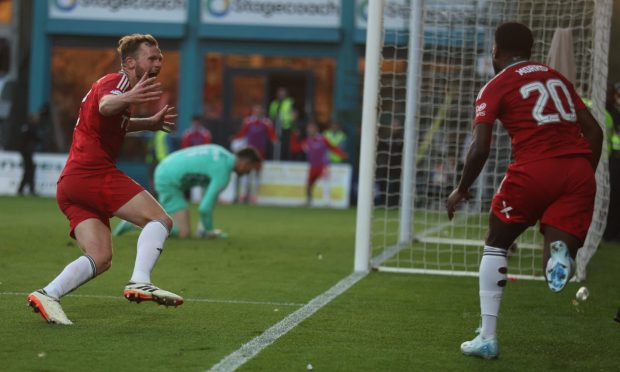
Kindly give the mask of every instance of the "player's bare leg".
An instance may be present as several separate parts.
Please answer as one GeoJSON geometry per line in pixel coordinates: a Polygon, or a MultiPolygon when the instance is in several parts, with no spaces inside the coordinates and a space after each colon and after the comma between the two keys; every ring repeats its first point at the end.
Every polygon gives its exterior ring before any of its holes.
{"type": "Polygon", "coordinates": [[[487,359],[497,358],[499,354],[499,348],[496,333],[497,321],[504,287],[507,282],[507,251],[514,241],[528,226],[524,224],[506,224],[490,212],[489,221],[489,226],[482,259],[480,264],[479,275],[481,318],[482,324],[479,335],[472,340],[462,343],[461,350],[465,355],[477,356],[487,359]]]}
{"type": "Polygon", "coordinates": [[[181,238],[188,238],[191,232],[189,210],[187,209],[183,209],[173,213],[172,216],[173,222],[174,220],[173,234],[181,238]]]}
{"type": "Polygon", "coordinates": [[[76,239],[84,255],[67,265],[57,277],[44,288],[28,295],[28,301],[31,307],[50,323],[69,325],[72,323],[65,314],[60,305],[60,298],[82,285],[99,274],[103,273],[111,266],[112,254],[112,244],[108,227],[100,220],[93,218],[82,221],[77,225],[74,231],[76,239]]]}
{"type": "Polygon", "coordinates": [[[548,225],[544,225],[544,232],[543,268],[550,290],[554,292],[560,292],[565,286],[575,272],[575,259],[578,249],[582,246],[582,242],[576,237],[570,234],[548,225]]]}
{"type": "Polygon", "coordinates": [[[151,282],[150,274],[164,248],[164,243],[172,227],[172,220],[152,196],[146,191],[142,191],[115,212],[115,215],[138,226],[142,227],[142,231],[138,239],[136,259],[132,276],[124,291],[124,295],[128,300],[136,302],[147,301],[154,301],[160,304],[176,306],[183,303],[182,297],[154,286],[151,282]]]}

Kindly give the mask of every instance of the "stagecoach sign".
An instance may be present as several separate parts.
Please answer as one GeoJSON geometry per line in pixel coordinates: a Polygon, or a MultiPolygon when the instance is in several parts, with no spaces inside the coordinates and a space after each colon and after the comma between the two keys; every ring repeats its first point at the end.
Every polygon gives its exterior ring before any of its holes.
{"type": "Polygon", "coordinates": [[[202,22],[210,24],[278,26],[319,27],[332,28],[340,27],[341,0],[298,0],[294,1],[286,0],[202,0],[202,22]]]}
{"type": "Polygon", "coordinates": [[[89,20],[114,21],[184,23],[187,19],[187,0],[49,0],[49,18],[56,19],[89,20]]]}

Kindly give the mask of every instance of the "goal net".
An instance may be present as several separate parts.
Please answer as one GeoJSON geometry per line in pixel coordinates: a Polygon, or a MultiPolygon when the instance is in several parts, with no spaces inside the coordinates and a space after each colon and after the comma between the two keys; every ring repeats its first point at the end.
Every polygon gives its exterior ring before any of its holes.
{"type": "MultiPolygon", "coordinates": [[[[573,82],[581,96],[592,102],[592,112],[599,123],[604,123],[604,114],[611,7],[611,0],[476,0],[456,2],[449,0],[370,0],[367,4],[368,24],[366,60],[358,216],[358,230],[368,227],[367,231],[358,231],[356,239],[356,271],[372,268],[381,270],[456,275],[477,275],[491,201],[511,159],[510,139],[501,125],[495,125],[491,153],[484,169],[471,189],[472,199],[462,205],[453,221],[449,221],[445,209],[445,198],[458,182],[470,140],[475,98],[479,90],[493,75],[491,52],[495,28],[505,21],[516,21],[529,25],[534,35],[533,61],[570,61],[574,66],[573,82]],[[568,36],[568,49],[552,41],[559,28],[568,36]],[[383,18],[378,18],[376,10],[383,11],[383,18]]],[[[597,188],[596,209],[586,243],[578,255],[578,279],[585,279],[585,266],[596,250],[604,230],[608,203],[608,184],[606,148],[597,171],[597,188]]],[[[518,249],[510,253],[509,272],[515,278],[542,278],[542,236],[535,225],[518,238],[518,249]]]]}

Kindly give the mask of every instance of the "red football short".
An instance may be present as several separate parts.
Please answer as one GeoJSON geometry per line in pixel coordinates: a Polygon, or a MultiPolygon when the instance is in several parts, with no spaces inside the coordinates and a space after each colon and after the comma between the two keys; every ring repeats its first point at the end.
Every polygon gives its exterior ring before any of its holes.
{"type": "Polygon", "coordinates": [[[70,236],[75,239],[74,228],[85,219],[96,218],[103,222],[106,226],[110,227],[109,220],[116,211],[136,195],[145,189],[118,169],[113,169],[104,173],[71,175],[64,176],[58,181],[56,197],[59,206],[70,222],[70,236]]]}
{"type": "Polygon", "coordinates": [[[325,166],[313,166],[315,167],[310,167],[309,170],[307,184],[311,186],[321,177],[326,173],[327,167],[325,166]]]}
{"type": "Polygon", "coordinates": [[[491,207],[492,212],[505,223],[526,223],[533,226],[539,219],[541,231],[548,225],[570,234],[584,241],[592,219],[596,189],[596,183],[590,160],[582,156],[568,156],[545,159],[520,165],[512,163],[508,168],[506,175],[493,199],[491,207]]]}

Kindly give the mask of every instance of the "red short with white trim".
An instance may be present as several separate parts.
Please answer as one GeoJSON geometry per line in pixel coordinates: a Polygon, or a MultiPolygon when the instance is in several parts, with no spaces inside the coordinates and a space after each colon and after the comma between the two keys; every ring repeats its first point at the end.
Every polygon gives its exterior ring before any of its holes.
{"type": "Polygon", "coordinates": [[[544,226],[548,225],[570,234],[584,241],[592,219],[596,189],[595,176],[588,158],[581,156],[568,156],[545,159],[523,164],[513,164],[509,166],[503,181],[493,199],[491,207],[492,212],[505,223],[525,223],[529,225],[533,225],[540,220],[540,228],[542,233],[544,226]]]}
{"type": "Polygon", "coordinates": [[[70,222],[70,236],[75,239],[74,229],[77,225],[87,219],[96,218],[103,222],[106,226],[110,227],[109,220],[113,214],[136,195],[145,189],[118,169],[113,169],[102,173],[70,175],[62,176],[58,182],[56,196],[58,205],[70,222]]]}

